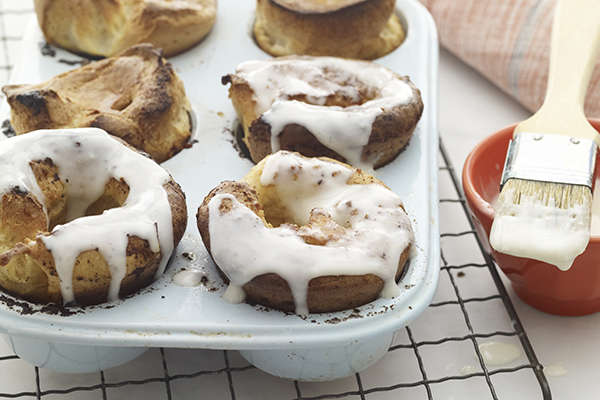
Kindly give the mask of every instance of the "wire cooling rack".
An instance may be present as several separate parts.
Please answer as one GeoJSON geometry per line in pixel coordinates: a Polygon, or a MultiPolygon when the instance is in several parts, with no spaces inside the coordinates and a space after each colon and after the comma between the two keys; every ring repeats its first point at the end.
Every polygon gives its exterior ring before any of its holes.
{"type": "MultiPolygon", "coordinates": [[[[550,389],[536,356],[494,264],[479,241],[469,218],[458,178],[441,142],[439,156],[439,173],[441,264],[440,286],[431,306],[414,322],[399,332],[386,355],[375,365],[351,377],[331,382],[315,383],[292,381],[273,377],[248,364],[236,351],[154,348],[128,364],[93,374],[65,374],[39,369],[18,358],[6,345],[0,342],[0,398],[39,399],[174,399],[315,399],[459,399],[463,400],[504,399],[551,399],[550,389]],[[521,357],[510,364],[497,367],[487,366],[478,345],[491,341],[507,343],[523,351],[521,357]]],[[[6,83],[17,54],[22,32],[33,12],[30,0],[0,0],[0,85],[6,83]]]]}

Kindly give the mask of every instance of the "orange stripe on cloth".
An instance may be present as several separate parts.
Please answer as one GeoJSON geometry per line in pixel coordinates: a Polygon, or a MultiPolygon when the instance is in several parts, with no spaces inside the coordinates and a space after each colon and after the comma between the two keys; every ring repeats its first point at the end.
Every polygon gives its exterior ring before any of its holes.
{"type": "MultiPolygon", "coordinates": [[[[420,0],[428,9],[436,22],[440,44],[490,80],[533,112],[541,106],[545,95],[547,79],[551,27],[556,0],[420,0]]],[[[600,118],[600,60],[594,69],[586,98],[585,108],[586,116],[600,118]]]]}

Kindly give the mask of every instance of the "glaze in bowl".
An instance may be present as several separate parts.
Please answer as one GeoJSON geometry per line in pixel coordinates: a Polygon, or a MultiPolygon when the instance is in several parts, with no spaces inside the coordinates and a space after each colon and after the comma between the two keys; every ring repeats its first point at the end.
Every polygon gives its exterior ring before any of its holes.
{"type": "MultiPolygon", "coordinates": [[[[509,279],[515,292],[524,302],[537,309],[552,314],[570,316],[587,315],[600,311],[600,236],[592,236],[584,253],[577,257],[569,270],[563,271],[552,265],[535,260],[508,255],[495,251],[489,244],[489,235],[495,212],[494,205],[500,191],[500,180],[510,139],[517,124],[513,124],[497,131],[480,142],[467,157],[463,170],[462,179],[463,188],[471,217],[478,235],[500,268],[509,279]]],[[[600,130],[600,120],[588,119],[595,129],[600,130]]],[[[597,164],[596,173],[597,177],[600,169],[597,164]]]]}

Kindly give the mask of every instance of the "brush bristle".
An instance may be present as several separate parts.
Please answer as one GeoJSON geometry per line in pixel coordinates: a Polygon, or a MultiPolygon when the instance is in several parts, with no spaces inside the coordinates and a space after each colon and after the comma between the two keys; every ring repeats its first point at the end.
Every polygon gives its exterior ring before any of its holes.
{"type": "Polygon", "coordinates": [[[589,241],[591,220],[592,191],[588,186],[557,183],[540,182],[520,179],[509,179],[504,185],[497,202],[495,215],[490,234],[490,245],[497,251],[511,255],[539,260],[554,265],[563,270],[569,269],[574,259],[584,251],[589,241]]]}
{"type": "Polygon", "coordinates": [[[592,192],[589,187],[581,185],[575,185],[550,182],[540,182],[528,180],[516,179],[509,179],[504,185],[498,199],[498,204],[508,202],[517,205],[521,204],[525,199],[529,200],[533,199],[545,206],[556,207],[562,209],[567,209],[586,204],[591,205],[592,199],[592,192]]]}

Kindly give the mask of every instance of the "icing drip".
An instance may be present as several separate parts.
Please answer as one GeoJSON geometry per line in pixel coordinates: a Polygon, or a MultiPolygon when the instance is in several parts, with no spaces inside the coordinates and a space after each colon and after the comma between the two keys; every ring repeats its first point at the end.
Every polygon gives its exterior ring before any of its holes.
{"type": "Polygon", "coordinates": [[[240,64],[235,72],[252,86],[256,103],[256,113],[262,116],[263,120],[271,126],[271,144],[273,153],[280,149],[278,136],[288,124],[297,124],[304,126],[324,145],[346,158],[349,164],[365,169],[371,169],[376,160],[361,160],[362,149],[368,142],[375,119],[386,109],[409,102],[413,97],[412,89],[391,71],[376,64],[331,57],[305,57],[290,59],[274,59],[266,61],[251,61],[240,64]],[[325,106],[328,96],[335,96],[350,100],[354,105],[346,107],[336,106],[325,106]],[[293,96],[306,96],[306,102],[295,100],[293,96]]]}
{"type": "Polygon", "coordinates": [[[42,130],[9,139],[3,142],[0,150],[0,195],[15,187],[26,188],[43,203],[43,197],[29,164],[30,160],[43,160],[49,157],[58,168],[60,178],[67,185],[68,200],[67,223],[55,226],[49,236],[37,236],[52,253],[60,280],[64,304],[74,301],[72,281],[74,264],[78,255],[84,251],[97,249],[109,264],[111,276],[108,300],[117,300],[121,281],[126,273],[126,250],[129,236],[135,236],[147,240],[152,251],[161,253],[162,258],[156,276],[163,273],[173,248],[172,216],[167,194],[163,187],[170,179],[168,173],[153,161],[112,139],[103,131],[94,127],[65,130],[42,130]],[[107,210],[102,215],[84,216],[86,209],[100,197],[111,177],[118,180],[123,179],[131,189],[124,206],[107,210]]]}
{"type": "MultiPolygon", "coordinates": [[[[535,193],[532,195],[520,194],[518,205],[511,201],[504,201],[499,204],[490,234],[490,244],[495,250],[516,256],[530,258],[554,265],[561,270],[565,271],[570,269],[576,257],[580,255],[586,249],[590,236],[589,228],[591,219],[590,204],[587,198],[583,197],[581,203],[575,203],[567,210],[562,209],[557,206],[554,199],[546,201],[535,193]]],[[[515,189],[511,188],[503,192],[503,196],[507,199],[515,198],[515,189]]]]}
{"type": "Polygon", "coordinates": [[[300,226],[306,224],[312,212],[328,214],[345,232],[336,239],[327,241],[325,245],[312,245],[303,240],[292,226],[286,224],[268,229],[258,217],[229,194],[217,194],[209,203],[209,228],[213,258],[230,280],[230,285],[226,292],[226,300],[238,303],[244,299],[242,287],[254,277],[273,271],[287,281],[296,303],[296,314],[307,314],[306,294],[308,283],[314,277],[332,275],[361,275],[372,273],[385,281],[381,296],[392,297],[399,293],[395,278],[401,253],[414,239],[409,218],[401,207],[402,203],[399,197],[390,190],[379,184],[350,185],[346,183],[353,170],[341,165],[314,159],[305,159],[292,153],[278,152],[267,159],[261,178],[261,185],[274,185],[281,201],[290,212],[294,223],[300,226]],[[218,209],[225,198],[233,202],[232,211],[222,214],[218,209]]]}
{"type": "Polygon", "coordinates": [[[178,272],[174,275],[172,279],[173,283],[183,287],[193,287],[201,285],[204,279],[206,279],[206,275],[204,272],[197,270],[183,270],[178,272]]]}

